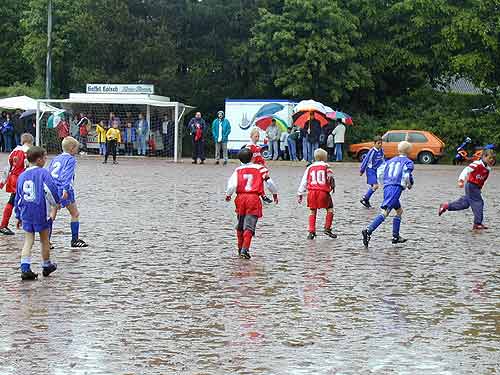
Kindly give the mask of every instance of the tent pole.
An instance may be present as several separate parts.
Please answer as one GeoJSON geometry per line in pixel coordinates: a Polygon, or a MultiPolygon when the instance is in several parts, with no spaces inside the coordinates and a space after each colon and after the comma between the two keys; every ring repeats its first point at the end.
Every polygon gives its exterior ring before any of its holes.
{"type": "MultiPolygon", "coordinates": [[[[146,105],[146,119],[148,126],[148,136],[150,139],[152,135],[151,132],[151,116],[150,105],[146,105]]],[[[147,141],[147,147],[149,150],[149,138],[147,141]]],[[[148,155],[152,155],[152,153],[151,153],[148,155]]]]}
{"type": "Polygon", "coordinates": [[[36,146],[40,146],[40,101],[37,100],[36,119],[36,127],[35,144],[36,146]]]}
{"type": "Polygon", "coordinates": [[[177,163],[178,159],[178,152],[179,132],[179,104],[180,103],[176,102],[175,109],[175,120],[174,139],[174,162],[177,163]]]}

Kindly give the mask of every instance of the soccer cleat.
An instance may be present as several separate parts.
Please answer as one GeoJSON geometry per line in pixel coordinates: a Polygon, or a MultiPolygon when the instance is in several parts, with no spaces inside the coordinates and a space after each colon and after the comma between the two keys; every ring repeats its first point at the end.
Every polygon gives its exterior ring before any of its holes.
{"type": "Polygon", "coordinates": [[[271,198],[270,200],[270,198],[266,196],[262,196],[262,201],[267,204],[271,204],[273,202],[271,198]]]}
{"type": "Polygon", "coordinates": [[[398,237],[393,237],[392,239],[392,243],[395,244],[408,242],[406,241],[408,240],[400,236],[396,236],[398,237]]]}
{"type": "Polygon", "coordinates": [[[251,257],[249,251],[246,249],[242,249],[240,253],[240,257],[246,259],[251,259],[251,257]]]}
{"type": "Polygon", "coordinates": [[[488,229],[488,227],[482,224],[474,224],[473,226],[473,230],[484,230],[488,229]]]}
{"type": "Polygon", "coordinates": [[[30,268],[29,270],[25,272],[21,272],[21,279],[24,280],[35,280],[38,278],[38,274],[33,272],[30,268]]]}
{"type": "Polygon", "coordinates": [[[333,233],[331,229],[326,229],[324,230],[324,234],[325,234],[330,237],[334,239],[338,237],[337,236],[335,233],[333,233]]]}
{"type": "Polygon", "coordinates": [[[49,242],[49,246],[50,250],[51,250],[55,249],[55,245],[54,247],[53,243],[49,242]]]}
{"type": "Polygon", "coordinates": [[[57,264],[53,263],[50,263],[50,265],[46,267],[43,267],[43,271],[42,272],[43,276],[46,277],[50,275],[53,272],[57,270],[57,264]]]}
{"type": "Polygon", "coordinates": [[[4,235],[14,235],[15,233],[7,227],[2,227],[4,228],[0,228],[0,233],[4,235]]]}
{"type": "Polygon", "coordinates": [[[309,232],[308,236],[307,237],[308,240],[312,240],[316,237],[316,233],[314,232],[309,232]]]}
{"type": "Polygon", "coordinates": [[[241,256],[241,250],[243,249],[238,249],[238,255],[241,256]]]}
{"type": "Polygon", "coordinates": [[[440,204],[438,212],[438,216],[440,216],[445,213],[448,209],[448,203],[444,203],[440,204]]]}
{"type": "Polygon", "coordinates": [[[363,197],[360,201],[360,202],[363,206],[367,208],[371,208],[371,205],[367,199],[363,197]]]}
{"type": "Polygon", "coordinates": [[[192,164],[197,164],[197,162],[198,161],[194,160],[193,159],[192,164]]]}
{"type": "Polygon", "coordinates": [[[366,248],[368,248],[371,237],[371,235],[366,228],[362,232],[363,239],[363,243],[366,248]]]}
{"type": "Polygon", "coordinates": [[[71,247],[75,248],[79,248],[88,247],[88,244],[84,241],[80,239],[76,239],[71,241],[71,247]]]}

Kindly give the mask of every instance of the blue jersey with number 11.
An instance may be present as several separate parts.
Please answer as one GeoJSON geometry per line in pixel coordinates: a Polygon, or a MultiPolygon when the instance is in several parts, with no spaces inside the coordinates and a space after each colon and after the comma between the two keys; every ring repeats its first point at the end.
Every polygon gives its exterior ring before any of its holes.
{"type": "Polygon", "coordinates": [[[413,178],[412,173],[414,169],[414,165],[412,160],[405,156],[398,156],[389,160],[384,166],[379,169],[380,172],[383,172],[383,182],[384,186],[397,185],[401,186],[402,188],[406,188],[408,186],[413,185],[414,181],[413,178]]]}

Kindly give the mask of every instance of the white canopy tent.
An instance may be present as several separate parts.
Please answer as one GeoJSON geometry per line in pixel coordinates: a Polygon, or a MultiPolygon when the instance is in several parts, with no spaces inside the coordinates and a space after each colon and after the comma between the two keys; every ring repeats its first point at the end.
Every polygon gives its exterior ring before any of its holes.
{"type": "Polygon", "coordinates": [[[37,100],[36,144],[39,145],[40,141],[40,118],[39,114],[42,110],[42,106],[47,105],[47,103],[60,103],[63,107],[67,104],[88,104],[133,105],[142,105],[146,106],[146,120],[151,124],[151,107],[155,107],[170,108],[174,110],[175,133],[174,136],[174,162],[178,162],[179,128],[179,124],[183,116],[195,108],[179,102],[173,102],[167,97],[149,94],[100,94],[78,93],[71,93],[68,99],[62,99],[58,100],[52,99],[45,99],[37,100]]]}
{"type": "MultiPolygon", "coordinates": [[[[0,108],[5,109],[10,109],[14,110],[16,109],[20,109],[24,111],[31,110],[36,110],[38,107],[38,102],[37,100],[27,96],[19,96],[15,97],[12,97],[0,99],[0,108]]],[[[55,107],[48,104],[42,103],[39,108],[41,112],[55,112],[60,110],[55,107]]]]}

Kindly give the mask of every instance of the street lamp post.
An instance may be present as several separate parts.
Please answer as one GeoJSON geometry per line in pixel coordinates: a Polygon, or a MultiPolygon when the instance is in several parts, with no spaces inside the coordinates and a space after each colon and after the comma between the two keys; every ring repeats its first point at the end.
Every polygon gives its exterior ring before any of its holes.
{"type": "Polygon", "coordinates": [[[47,37],[47,48],[46,71],[46,80],[45,95],[48,100],[51,94],[52,73],[51,60],[52,36],[52,0],[48,0],[48,14],[47,37]]]}

